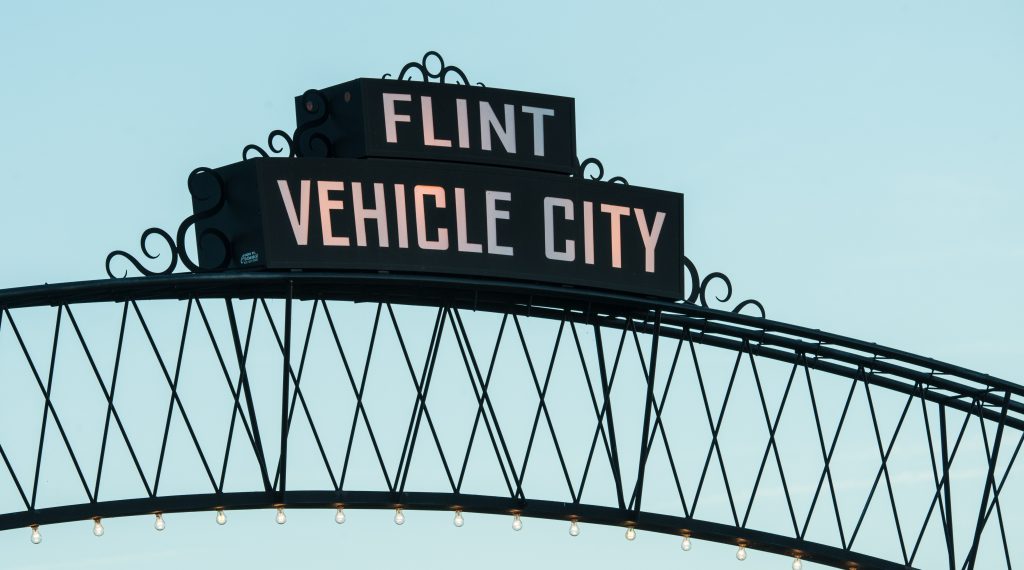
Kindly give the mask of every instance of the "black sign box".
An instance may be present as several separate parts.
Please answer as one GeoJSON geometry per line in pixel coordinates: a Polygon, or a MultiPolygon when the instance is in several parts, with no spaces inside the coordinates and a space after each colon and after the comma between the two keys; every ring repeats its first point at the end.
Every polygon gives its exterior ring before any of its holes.
{"type": "MultiPolygon", "coordinates": [[[[676,299],[683,297],[683,194],[530,171],[388,159],[258,158],[217,169],[225,188],[224,208],[196,225],[200,234],[211,228],[226,234],[230,243],[230,269],[378,270],[463,275],[572,285],[676,299]]],[[[223,251],[212,238],[199,242],[200,264],[215,267],[223,258],[223,251]]],[[[193,199],[197,213],[209,207],[212,193],[200,190],[193,199]]],[[[214,184],[214,176],[206,173],[203,184],[214,184]]]]}
{"type": "Polygon", "coordinates": [[[576,155],[575,140],[575,110],[572,98],[474,86],[377,79],[359,79],[296,97],[297,141],[305,156],[408,158],[487,164],[565,173],[572,172],[576,155]]]}

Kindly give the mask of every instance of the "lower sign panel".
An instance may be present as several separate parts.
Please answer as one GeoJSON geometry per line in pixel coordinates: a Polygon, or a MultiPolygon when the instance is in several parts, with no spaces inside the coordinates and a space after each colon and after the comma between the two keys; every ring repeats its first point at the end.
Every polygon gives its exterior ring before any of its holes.
{"type": "MultiPolygon", "coordinates": [[[[229,268],[340,270],[377,270],[461,275],[564,284],[677,299],[682,297],[683,196],[677,193],[505,168],[377,159],[258,158],[218,169],[201,182],[214,185],[219,175],[225,204],[196,225],[200,235],[213,229],[226,235],[229,245],[229,268]]],[[[199,239],[200,264],[215,267],[226,253],[213,239],[199,239]]],[[[197,214],[208,209],[215,193],[198,192],[193,199],[197,214]]]]}

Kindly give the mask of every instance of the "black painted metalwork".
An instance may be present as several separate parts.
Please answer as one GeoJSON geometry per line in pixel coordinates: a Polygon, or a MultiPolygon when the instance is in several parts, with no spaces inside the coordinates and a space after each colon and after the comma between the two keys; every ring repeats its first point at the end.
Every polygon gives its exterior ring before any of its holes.
{"type": "Polygon", "coordinates": [[[869,343],[706,306],[707,276],[689,303],[671,303],[608,293],[487,280],[360,273],[262,272],[165,275],[12,289],[0,292],[0,360],[23,359],[43,404],[40,443],[49,428],[56,429],[84,501],[73,505],[40,505],[38,480],[54,476],[41,444],[35,451],[30,494],[5,434],[0,434],[0,454],[22,507],[0,515],[2,529],[93,518],[225,508],[392,508],[504,513],[613,525],[735,544],[845,568],[898,568],[942,566],[970,568],[992,552],[981,540],[987,536],[1009,568],[1015,531],[1000,499],[1014,492],[1012,471],[1024,439],[1024,387],[1007,381],[869,343]],[[102,435],[96,458],[75,441],[54,392],[67,388],[55,359],[71,343],[81,349],[100,389],[102,435]],[[161,443],[155,466],[137,452],[140,441],[117,398],[140,381],[121,364],[127,352],[149,351],[167,399],[157,399],[161,443]],[[210,446],[209,426],[183,396],[181,383],[192,375],[183,364],[205,345],[211,355],[203,367],[224,377],[205,389],[228,390],[223,422],[229,426],[223,454],[210,446]],[[386,336],[394,339],[385,357],[406,374],[411,401],[400,439],[382,438],[380,409],[367,407],[368,390],[379,404],[381,372],[370,363],[386,336]],[[435,392],[441,358],[450,358],[442,376],[465,375],[471,403],[468,437],[454,447],[435,413],[455,411],[435,392]],[[837,480],[836,465],[853,428],[867,435],[877,454],[866,492],[853,493],[837,480]],[[348,440],[327,439],[309,391],[329,380],[349,390],[352,416],[344,423],[348,440]],[[898,489],[893,464],[906,462],[906,439],[920,433],[929,500],[911,509],[898,489]],[[952,506],[971,494],[950,471],[979,466],[965,446],[970,432],[984,451],[984,479],[976,482],[973,533],[955,532],[952,506]],[[509,354],[520,354],[525,418],[517,423],[494,397],[494,381],[509,354]],[[781,432],[796,414],[813,423],[801,456],[817,457],[813,484],[793,485],[794,459],[781,432]],[[584,391],[571,412],[578,418],[592,412],[593,426],[574,439],[567,434],[552,387],[563,386],[571,362],[584,391]],[[171,450],[193,449],[199,476],[191,494],[167,494],[171,450]],[[92,303],[116,303],[111,356],[97,357],[96,327],[81,316],[92,303]],[[319,490],[296,487],[289,475],[293,463],[311,470],[319,463],[329,484],[319,490]],[[21,311],[37,311],[54,306],[49,335],[25,335],[21,311]],[[136,477],[142,490],[137,499],[109,500],[103,482],[136,477]],[[679,431],[679,406],[688,399],[698,406],[704,434],[679,431]],[[733,431],[738,422],[761,442],[746,461],[737,461],[733,431]],[[229,466],[243,457],[252,458],[254,487],[239,490],[229,466]],[[894,528],[889,551],[862,536],[887,519],[894,528]],[[358,323],[338,317],[353,302],[374,304],[373,318],[358,323]],[[437,486],[422,491],[423,467],[413,457],[437,456],[437,486]],[[482,468],[502,492],[485,495],[467,491],[467,478],[479,478],[482,468]],[[263,369],[275,349],[280,367],[278,397],[271,396],[263,369]],[[414,334],[404,313],[430,308],[433,325],[414,334]],[[337,355],[335,368],[310,368],[309,358],[324,351],[323,339],[337,355]],[[150,304],[169,302],[180,319],[153,319],[150,304]],[[479,337],[479,318],[493,314],[493,347],[479,337]],[[778,506],[772,526],[752,515],[773,499],[778,506]],[[729,374],[707,362],[708,351],[730,356],[729,374]],[[123,444],[130,460],[112,466],[107,448],[123,444]],[[381,485],[371,489],[351,482],[379,470],[381,485]],[[537,353],[537,323],[545,324],[552,341],[537,353]],[[309,430],[311,445],[294,447],[297,429],[309,430]],[[365,350],[352,345],[353,326],[365,332],[365,350]],[[39,340],[50,355],[48,367],[36,364],[39,340]],[[260,363],[253,363],[253,342],[261,342],[260,363]],[[537,469],[550,474],[538,492],[537,469]],[[491,468],[480,467],[483,450],[491,457],[491,468]],[[808,397],[803,408],[793,402],[798,392],[808,397]],[[168,333],[178,337],[172,354],[166,340],[168,333]],[[831,519],[835,538],[820,528],[831,519]],[[735,414],[753,401],[749,414],[735,414]]]}
{"type": "MultiPolygon", "coordinates": [[[[332,114],[326,98],[318,89],[309,89],[301,96],[301,104],[309,115],[299,123],[291,136],[283,130],[274,130],[269,134],[267,144],[269,152],[257,144],[246,145],[241,153],[244,161],[256,156],[267,157],[273,156],[286,157],[332,157],[331,137],[338,136],[331,125],[332,114]],[[281,147],[274,143],[279,140],[282,142],[281,147]]],[[[425,54],[420,62],[411,62],[405,65],[399,73],[397,79],[411,81],[418,72],[423,82],[435,81],[446,84],[450,75],[458,78],[463,85],[470,85],[470,81],[460,68],[445,64],[442,56],[435,51],[430,51],[425,54]],[[436,65],[437,71],[429,71],[436,65]]],[[[383,79],[389,78],[391,74],[384,74],[383,79]]],[[[478,81],[475,85],[485,86],[478,81]]]]}
{"type": "MultiPolygon", "coordinates": [[[[24,363],[24,381],[6,375],[0,388],[39,398],[41,425],[31,449],[19,452],[8,434],[0,433],[1,474],[13,483],[0,530],[106,517],[221,509],[288,508],[398,508],[509,514],[610,525],[734,544],[843,568],[974,567],[1011,562],[1021,527],[1002,507],[1024,491],[1021,474],[1012,471],[1024,441],[1024,386],[904,351],[767,319],[763,304],[750,298],[725,311],[710,306],[732,300],[732,282],[720,271],[701,276],[692,260],[683,258],[687,297],[674,303],[596,290],[487,279],[360,272],[223,272],[232,253],[226,236],[206,229],[195,239],[219,241],[225,259],[203,268],[187,255],[188,228],[216,213],[224,204],[223,181],[207,167],[191,172],[187,183],[194,202],[205,206],[180,224],[174,236],[158,227],[145,230],[139,244],[146,259],[164,261],[156,270],[121,249],[106,256],[106,274],[115,278],[113,261],[121,259],[145,276],[0,290],[0,363],[24,363]],[[102,425],[96,450],[82,443],[73,411],[60,402],[68,381],[59,365],[66,351],[84,354],[82,370],[96,379],[100,401],[91,425],[102,425]],[[228,431],[221,454],[218,433],[189,400],[190,362],[200,350],[204,396],[227,389],[222,415],[228,431]],[[468,437],[454,442],[442,425],[457,408],[442,399],[445,380],[464,372],[470,394],[468,437]],[[149,358],[152,396],[132,401],[160,426],[140,436],[119,396],[142,388],[138,363],[125,363],[139,353],[149,358]],[[346,394],[352,409],[339,429],[325,430],[316,386],[326,383],[346,394]],[[870,445],[864,494],[842,478],[849,462],[843,442],[860,434],[870,445]],[[581,391],[568,415],[593,421],[573,440],[566,432],[557,392],[573,374],[581,391]],[[82,502],[46,504],[39,481],[64,473],[82,502]],[[520,423],[504,409],[508,355],[517,355],[520,423]],[[909,505],[898,477],[916,457],[921,504],[909,505]],[[189,490],[164,491],[181,469],[175,458],[185,450],[194,454],[189,490]],[[136,482],[142,489],[133,499],[111,498],[104,485],[136,482]],[[295,477],[322,465],[327,482],[306,490],[295,477]],[[384,381],[393,381],[385,419],[373,404],[384,381]],[[429,490],[420,490],[423,455],[436,457],[429,490]],[[337,313],[371,303],[373,318],[345,319],[337,313]],[[101,324],[82,316],[96,306],[117,310],[101,324]],[[482,314],[496,327],[491,347],[477,328],[482,314]],[[398,413],[401,385],[412,396],[408,419],[398,413]],[[337,359],[329,366],[308,364],[325,350],[337,359]],[[539,349],[532,335],[539,326],[552,336],[539,349]],[[799,435],[807,438],[795,457],[786,444],[799,435]],[[471,492],[481,474],[490,480],[487,493],[471,492]],[[767,503],[773,504],[772,522],[754,516],[767,503]],[[734,449],[757,438],[748,455],[739,460],[734,449]],[[122,444],[129,460],[116,464],[111,451],[122,444]],[[384,375],[370,363],[375,356],[393,367],[384,375]],[[980,482],[956,474],[971,469],[983,472],[980,482]],[[806,428],[794,436],[793,416],[804,417],[806,428]],[[241,484],[236,461],[251,460],[241,484]],[[379,470],[381,481],[368,485],[361,480],[379,470]],[[157,253],[151,245],[156,236],[169,251],[157,253]],[[890,545],[878,547],[879,523],[890,545]],[[63,470],[48,457],[67,455],[63,470]],[[973,529],[957,524],[953,506],[973,529]],[[396,438],[382,422],[399,423],[396,438]],[[411,326],[402,313],[419,312],[411,326]],[[429,334],[423,310],[434,318],[429,334]],[[697,424],[681,430],[680,417],[697,424]],[[312,442],[297,445],[306,429],[312,442]],[[158,439],[156,457],[145,456],[158,439]],[[191,273],[174,274],[179,262],[191,273]]],[[[271,131],[266,146],[246,145],[241,157],[325,157],[331,154],[330,110],[322,93],[310,89],[298,101],[308,114],[294,132],[271,131]]],[[[470,83],[463,71],[432,51],[403,67],[396,79],[470,83]]],[[[603,181],[606,171],[599,159],[577,160],[572,177],[603,181]]],[[[619,175],[608,182],[629,184],[619,175]]]]}
{"type": "Polygon", "coordinates": [[[268,136],[268,140],[267,144],[270,151],[269,153],[261,147],[255,144],[246,145],[243,149],[242,154],[242,160],[248,160],[253,157],[250,153],[255,153],[259,156],[266,158],[270,157],[272,152],[275,156],[292,157],[299,156],[296,148],[294,139],[284,131],[278,129],[271,132],[268,136]],[[275,140],[282,139],[284,144],[280,147],[276,146],[275,140]]]}
{"type": "MultiPolygon", "coordinates": [[[[406,64],[399,73],[397,77],[398,80],[413,80],[413,73],[419,73],[421,81],[428,82],[432,80],[436,80],[441,83],[446,83],[449,73],[460,79],[462,85],[470,85],[470,81],[462,70],[456,66],[446,65],[442,56],[437,51],[428,51],[419,62],[411,62],[406,64]],[[430,70],[436,60],[437,71],[430,70]]],[[[390,73],[382,75],[384,80],[391,77],[390,73]]],[[[485,84],[477,82],[478,87],[485,84]]]]}
{"type": "MultiPolygon", "coordinates": [[[[603,164],[598,159],[590,157],[580,162],[578,158],[576,160],[575,169],[572,175],[576,178],[599,181],[603,180],[605,173],[603,164]],[[592,166],[596,168],[596,173],[587,174],[587,169],[592,166]]],[[[629,186],[628,180],[620,176],[608,178],[608,182],[619,183],[629,186]]]]}
{"type": "MultiPolygon", "coordinates": [[[[274,130],[268,135],[267,146],[269,151],[256,144],[248,144],[243,148],[242,159],[247,160],[254,157],[331,157],[330,138],[327,131],[331,116],[331,111],[323,94],[318,89],[309,89],[302,96],[302,104],[309,114],[305,121],[299,124],[291,136],[281,129],[274,130]],[[282,142],[279,147],[276,141],[282,142]]],[[[456,76],[465,85],[471,85],[463,70],[455,66],[446,65],[441,55],[433,50],[425,54],[420,62],[411,62],[405,65],[398,75],[398,80],[414,80],[414,74],[419,73],[422,81],[427,82],[434,80],[441,83],[446,83],[449,75],[456,76]],[[429,71],[436,63],[437,71],[429,71]]],[[[587,159],[585,166],[591,161],[597,162],[593,159],[587,159]]],[[[391,74],[385,74],[383,78],[388,79],[391,74]]],[[[477,86],[485,86],[478,82],[477,86]]]]}
{"type": "MultiPolygon", "coordinates": [[[[150,228],[143,232],[140,243],[144,255],[150,259],[157,259],[161,254],[151,252],[147,246],[149,238],[155,235],[161,237],[169,248],[169,260],[167,266],[160,270],[148,270],[137,258],[122,250],[116,250],[108,254],[105,263],[106,273],[112,278],[117,278],[112,269],[112,263],[115,259],[123,258],[145,276],[170,275],[175,269],[179,261],[190,271],[194,273],[213,271],[220,271],[226,268],[231,257],[231,249],[229,240],[219,229],[207,228],[196,236],[197,241],[213,238],[218,241],[224,254],[216,266],[208,267],[201,267],[191,259],[186,247],[186,236],[190,227],[202,220],[210,218],[224,207],[224,181],[215,170],[203,166],[192,171],[188,178],[188,187],[193,199],[202,202],[213,202],[207,208],[185,218],[178,228],[174,239],[165,231],[159,228],[150,228]],[[201,185],[206,188],[215,189],[213,196],[202,193],[201,185]],[[202,180],[212,181],[213,184],[202,184],[202,180]]],[[[270,138],[272,149],[274,135],[270,138]]],[[[121,277],[127,277],[127,270],[121,277]]]]}
{"type": "MultiPolygon", "coordinates": [[[[710,286],[717,280],[725,286],[726,290],[724,297],[715,297],[718,302],[725,303],[732,298],[732,284],[730,279],[724,274],[720,272],[714,272],[707,274],[702,280],[696,267],[689,258],[684,257],[683,266],[689,280],[689,295],[681,302],[691,304],[699,302],[702,307],[709,307],[707,296],[710,286]]],[[[766,316],[765,308],[758,300],[748,299],[738,304],[731,311],[739,314],[745,307],[753,307],[758,310],[762,318],[766,316]]]]}

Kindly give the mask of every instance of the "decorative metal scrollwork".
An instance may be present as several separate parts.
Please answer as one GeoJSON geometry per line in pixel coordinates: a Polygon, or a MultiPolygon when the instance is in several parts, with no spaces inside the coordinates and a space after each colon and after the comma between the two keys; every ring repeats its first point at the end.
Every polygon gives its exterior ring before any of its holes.
{"type": "Polygon", "coordinates": [[[224,253],[222,258],[218,264],[212,267],[204,268],[192,261],[188,255],[185,246],[185,237],[189,227],[202,220],[207,219],[217,214],[224,206],[226,193],[224,180],[215,170],[205,167],[199,167],[192,171],[188,178],[189,193],[198,201],[216,200],[213,205],[186,218],[179,226],[177,233],[177,253],[183,264],[192,272],[217,271],[225,269],[228,265],[231,258],[230,241],[224,233],[216,229],[209,228],[197,233],[196,238],[197,245],[201,241],[210,237],[216,238],[220,242],[224,253]],[[201,190],[202,179],[207,177],[214,182],[215,196],[204,196],[200,194],[201,190]]]}
{"type": "MultiPolygon", "coordinates": [[[[300,114],[297,127],[291,137],[284,130],[273,130],[268,137],[269,152],[259,145],[253,144],[246,145],[242,152],[243,161],[259,157],[268,158],[273,154],[280,157],[315,157],[324,158],[333,156],[334,152],[332,141],[342,138],[344,133],[339,131],[339,125],[334,121],[326,97],[318,89],[309,89],[300,98],[300,114]],[[275,143],[279,138],[284,144],[278,147],[275,143]]],[[[420,62],[412,62],[405,65],[398,76],[398,80],[413,80],[417,71],[425,83],[434,80],[445,84],[449,75],[455,75],[464,86],[471,84],[464,72],[456,66],[446,65],[441,55],[435,51],[428,51],[420,62]],[[435,64],[439,70],[433,73],[430,69],[435,64]]],[[[383,78],[388,78],[391,74],[385,74],[383,78]]],[[[484,86],[481,82],[475,85],[484,86]]]]}
{"type": "MultiPolygon", "coordinates": [[[[114,250],[108,254],[105,264],[107,274],[111,278],[117,278],[111,269],[113,260],[120,257],[125,259],[134,266],[136,270],[145,276],[164,275],[171,274],[177,266],[177,252],[173,238],[165,230],[153,227],[144,231],[140,239],[140,244],[143,254],[150,259],[156,259],[160,257],[159,253],[152,253],[147,245],[150,237],[156,235],[160,236],[165,241],[170,253],[170,260],[167,267],[158,271],[147,269],[137,258],[122,250],[114,250]]],[[[127,277],[127,269],[121,277],[127,277]]]]}
{"type": "MultiPolygon", "coordinates": [[[[732,285],[730,279],[724,274],[720,272],[714,272],[707,274],[702,280],[694,263],[688,258],[684,256],[683,260],[684,270],[689,280],[687,289],[689,293],[682,303],[693,304],[699,303],[702,307],[710,308],[707,298],[709,286],[717,280],[723,282],[726,288],[724,297],[714,297],[718,302],[726,303],[732,298],[732,285]]],[[[730,312],[738,314],[744,309],[750,306],[755,307],[759,312],[759,317],[766,318],[765,308],[759,301],[752,299],[747,299],[735,306],[730,312]]]]}
{"type": "MultiPolygon", "coordinates": [[[[224,181],[218,173],[210,168],[200,167],[192,171],[188,178],[189,193],[199,202],[214,201],[212,205],[205,209],[189,216],[179,225],[175,239],[167,232],[159,228],[148,228],[141,236],[140,243],[143,254],[150,259],[157,259],[161,254],[150,251],[148,244],[149,238],[155,235],[162,238],[170,251],[170,260],[166,268],[156,271],[146,268],[138,258],[122,250],[116,250],[107,255],[105,266],[107,274],[112,278],[117,278],[112,269],[112,262],[118,258],[124,258],[144,276],[165,275],[171,274],[176,268],[179,260],[192,272],[220,271],[227,267],[231,258],[230,241],[224,233],[216,229],[209,228],[197,233],[196,242],[212,238],[219,241],[224,253],[222,259],[213,267],[203,267],[193,261],[186,251],[185,240],[189,227],[218,213],[223,207],[225,202],[224,181]],[[203,188],[212,186],[215,195],[207,195],[202,193],[203,188]],[[209,179],[213,184],[203,183],[209,179]]],[[[275,137],[273,132],[270,137],[271,142],[275,137]]],[[[127,277],[126,270],[121,278],[127,277]]]]}
{"type": "MultiPolygon", "coordinates": [[[[603,165],[597,158],[587,158],[581,163],[577,157],[575,161],[574,169],[572,175],[575,178],[599,181],[603,180],[605,173],[603,165]],[[597,167],[597,173],[593,174],[587,175],[587,169],[591,166],[597,167]]],[[[628,181],[623,177],[619,176],[615,176],[606,181],[613,183],[620,183],[627,186],[629,185],[628,181]]]]}
{"type": "MultiPolygon", "coordinates": [[[[460,79],[463,85],[470,85],[470,82],[464,72],[459,68],[455,66],[446,65],[441,55],[435,51],[428,51],[423,57],[421,62],[410,62],[403,67],[397,78],[399,80],[412,80],[411,72],[419,72],[424,82],[428,82],[432,79],[436,79],[439,83],[446,83],[448,74],[454,74],[460,79]],[[439,70],[436,72],[431,72],[428,62],[432,56],[436,59],[439,70]]],[[[387,79],[392,75],[388,73],[381,78],[387,79]]],[[[483,83],[477,82],[476,85],[483,87],[483,83]]]]}
{"type": "MultiPolygon", "coordinates": [[[[691,304],[699,304],[704,307],[710,308],[707,298],[707,293],[710,285],[717,280],[723,282],[726,288],[725,297],[715,297],[720,303],[727,303],[732,298],[732,284],[728,277],[720,272],[712,272],[701,279],[698,270],[691,260],[683,256],[684,270],[689,278],[688,297],[681,302],[691,304]]],[[[581,162],[577,157],[572,177],[579,179],[586,179],[600,181],[604,178],[605,172],[602,162],[595,158],[588,158],[581,162]],[[592,166],[598,169],[596,173],[587,174],[587,169],[592,166]]],[[[759,312],[763,319],[766,315],[764,307],[759,301],[752,299],[743,301],[733,308],[731,312],[739,314],[746,307],[755,307],[759,312]]],[[[623,177],[617,176],[606,180],[612,183],[618,183],[628,186],[628,181],[623,177]]]]}
{"type": "Polygon", "coordinates": [[[331,112],[326,98],[318,89],[310,89],[303,94],[300,101],[305,113],[300,120],[293,137],[295,157],[329,157],[332,153],[332,139],[340,134],[332,131],[331,112]]]}
{"type": "MultiPolygon", "coordinates": [[[[150,250],[149,241],[152,236],[159,236],[171,252],[167,266],[159,270],[149,269],[136,257],[122,250],[114,250],[106,257],[106,272],[112,278],[117,278],[112,269],[112,261],[123,257],[143,276],[168,275],[175,270],[179,260],[192,272],[222,271],[229,265],[231,257],[230,241],[224,233],[210,227],[196,233],[196,243],[212,238],[219,242],[223,251],[223,258],[214,267],[202,267],[190,258],[185,247],[185,237],[190,227],[217,214],[225,206],[225,180],[214,170],[203,167],[194,170],[188,177],[189,191],[196,202],[214,201],[212,205],[186,218],[180,225],[174,237],[161,228],[149,228],[143,232],[139,242],[144,256],[152,260],[158,259],[161,255],[150,250]],[[204,194],[201,187],[212,187],[213,195],[204,194]]],[[[332,142],[342,135],[333,121],[327,98],[318,89],[309,89],[300,97],[300,115],[297,128],[291,136],[279,129],[271,131],[267,139],[268,151],[256,144],[246,145],[241,152],[243,161],[259,157],[330,157],[334,154],[332,142]]],[[[470,85],[468,78],[460,68],[446,64],[438,51],[428,51],[419,62],[406,63],[396,80],[412,80],[417,72],[425,83],[434,80],[445,84],[451,73],[464,85],[470,85]],[[432,65],[438,71],[431,71],[432,65]]],[[[702,279],[692,261],[683,257],[683,270],[688,280],[688,296],[680,302],[709,307],[707,296],[712,282],[721,281],[725,286],[724,297],[714,297],[719,303],[727,303],[732,297],[732,284],[727,276],[719,272],[712,272],[702,279]]],[[[581,162],[577,156],[571,176],[580,180],[604,181],[605,169],[601,161],[595,158],[587,158],[581,162]]],[[[748,299],[735,306],[731,311],[738,314],[747,307],[753,307],[765,318],[765,309],[758,300],[748,299]]],[[[629,185],[628,181],[622,176],[608,178],[607,182],[629,185]]]]}
{"type": "MultiPolygon", "coordinates": [[[[268,145],[270,152],[282,157],[293,157],[297,156],[296,149],[293,139],[283,130],[278,129],[271,132],[268,136],[268,145]],[[275,145],[275,139],[282,138],[285,144],[279,148],[275,145]]],[[[242,155],[243,161],[255,158],[250,156],[250,152],[254,152],[266,159],[271,155],[261,147],[255,144],[249,144],[243,148],[242,155]]]]}

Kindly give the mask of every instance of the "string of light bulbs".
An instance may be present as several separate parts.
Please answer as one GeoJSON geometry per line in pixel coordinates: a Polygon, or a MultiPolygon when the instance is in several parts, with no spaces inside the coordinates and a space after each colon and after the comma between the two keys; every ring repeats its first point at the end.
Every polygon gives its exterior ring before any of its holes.
{"type": "MultiPolygon", "coordinates": [[[[102,537],[105,533],[105,529],[102,523],[102,517],[92,517],[94,537],[102,537]]],[[[287,518],[284,505],[276,505],[275,523],[282,525],[287,522],[287,518]]],[[[37,545],[43,542],[39,524],[30,525],[32,543],[37,545]]],[[[166,530],[166,522],[162,512],[155,512],[154,530],[161,531],[166,530]]],[[[346,523],[346,513],[343,505],[337,505],[334,518],[335,522],[340,525],[346,523]]],[[[748,555],[746,542],[740,541],[737,545],[736,558],[740,561],[746,560],[748,555]]],[[[217,524],[222,526],[226,524],[227,518],[225,508],[219,507],[215,509],[215,520],[217,524]]],[[[691,550],[693,545],[689,531],[682,534],[681,550],[687,552],[691,550]]],[[[453,523],[455,527],[462,527],[465,522],[462,508],[455,508],[453,523]]],[[[524,526],[520,512],[513,512],[512,530],[521,531],[524,526]]],[[[406,519],[403,507],[395,507],[394,521],[396,525],[403,525],[406,519]]],[[[581,532],[579,521],[573,517],[570,521],[569,534],[573,537],[579,536],[581,532]]],[[[634,541],[637,536],[637,529],[631,525],[626,527],[625,537],[627,541],[634,541]]],[[[803,570],[802,554],[795,554],[792,563],[792,570],[803,570]]],[[[857,570],[857,566],[850,566],[848,570],[857,570]]]]}

